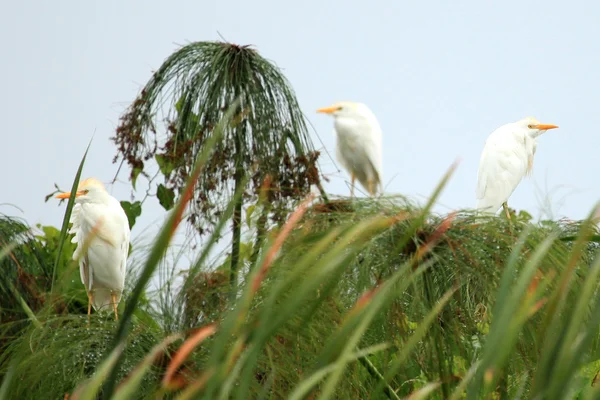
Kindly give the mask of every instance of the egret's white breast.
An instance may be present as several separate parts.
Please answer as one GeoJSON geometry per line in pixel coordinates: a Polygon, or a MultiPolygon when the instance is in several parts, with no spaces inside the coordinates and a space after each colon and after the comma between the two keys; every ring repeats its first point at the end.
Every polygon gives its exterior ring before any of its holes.
{"type": "Polygon", "coordinates": [[[336,119],[334,124],[337,137],[337,149],[336,154],[339,162],[347,169],[356,173],[365,172],[360,170],[361,167],[371,165],[363,143],[369,128],[365,123],[355,119],[341,117],[336,119]]]}

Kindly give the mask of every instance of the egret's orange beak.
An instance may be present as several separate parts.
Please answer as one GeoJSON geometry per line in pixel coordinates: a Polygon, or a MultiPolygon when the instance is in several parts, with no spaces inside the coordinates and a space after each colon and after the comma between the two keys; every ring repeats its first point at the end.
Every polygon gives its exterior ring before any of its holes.
{"type": "MultiPolygon", "coordinates": [[[[55,195],[55,198],[63,199],[67,199],[71,196],[71,192],[66,192],[55,195]]],[[[77,197],[78,197],[84,194],[84,191],[77,191],[75,195],[77,197]]]]}
{"type": "Polygon", "coordinates": [[[318,113],[322,113],[331,114],[340,109],[339,107],[333,106],[329,106],[331,107],[326,107],[318,109],[317,111],[318,113]]]}
{"type": "Polygon", "coordinates": [[[558,126],[550,124],[536,124],[538,125],[534,125],[532,126],[536,129],[543,130],[548,130],[558,128],[558,126]]]}

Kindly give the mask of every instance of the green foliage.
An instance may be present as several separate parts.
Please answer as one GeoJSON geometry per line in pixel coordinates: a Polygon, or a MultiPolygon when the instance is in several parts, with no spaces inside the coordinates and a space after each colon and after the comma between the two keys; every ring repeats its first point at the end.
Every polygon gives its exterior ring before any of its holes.
{"type": "MultiPolygon", "coordinates": [[[[87,306],[88,299],[84,288],[81,282],[79,267],[73,263],[72,257],[77,244],[71,242],[72,235],[68,235],[64,241],[63,250],[60,256],[57,269],[57,278],[61,285],[61,296],[67,303],[72,305],[76,309],[84,310],[87,306]]],[[[36,238],[51,257],[56,260],[59,254],[59,250],[61,241],[61,233],[56,227],[38,225],[38,228],[42,230],[43,235],[37,235],[36,238]]]]}
{"type": "MultiPolygon", "coordinates": [[[[52,266],[57,258],[60,232],[56,228],[45,227],[46,236],[34,236],[28,226],[17,219],[0,216],[0,245],[7,250],[10,243],[14,244],[9,252],[0,259],[0,354],[14,340],[20,330],[31,322],[31,313],[38,313],[47,304],[47,294],[51,289],[52,266]]],[[[68,261],[68,255],[64,253],[59,262],[59,269],[63,270],[68,261]]]]}
{"type": "Polygon", "coordinates": [[[304,119],[293,90],[280,70],[251,47],[219,42],[194,42],[182,47],[166,59],[122,117],[114,138],[118,151],[115,161],[121,157],[129,165],[134,188],[140,173],[152,180],[148,161],[155,160],[163,180],[158,186],[157,197],[166,211],[171,209],[174,197],[181,195],[194,162],[234,99],[241,97],[241,109],[224,132],[194,190],[194,201],[190,201],[188,220],[201,233],[211,231],[224,211],[244,174],[249,176],[243,201],[257,195],[267,175],[272,183],[268,197],[272,205],[272,217],[279,222],[283,220],[293,200],[310,193],[310,186],[320,184],[316,161],[319,153],[314,151],[304,119]],[[167,113],[166,123],[163,117],[165,109],[167,113]]]}
{"type": "MultiPolygon", "coordinates": [[[[88,329],[86,315],[64,317],[54,316],[41,320],[43,327],[39,328],[31,327],[22,332],[22,336],[14,342],[0,357],[0,361],[5,361],[12,357],[18,357],[19,361],[15,370],[15,377],[9,393],[11,398],[27,399],[44,398],[62,399],[66,393],[72,393],[81,383],[86,383],[99,366],[104,358],[110,354],[110,346],[116,325],[112,318],[95,315],[88,329]]],[[[156,340],[155,333],[144,325],[136,324],[128,338],[128,344],[124,350],[124,360],[118,371],[118,375],[122,380],[133,367],[138,364],[151,349],[156,340]]],[[[136,398],[144,398],[151,393],[153,377],[157,379],[155,371],[146,376],[136,398]]]]}
{"type": "Polygon", "coordinates": [[[159,184],[157,188],[157,197],[162,207],[167,211],[173,208],[174,204],[175,196],[173,189],[166,188],[163,184],[159,184]]]}
{"type": "Polygon", "coordinates": [[[2,321],[10,320],[9,314],[16,311],[20,308],[13,301],[9,288],[12,284],[25,296],[29,304],[36,305],[41,303],[42,299],[36,298],[36,288],[40,285],[48,287],[51,275],[50,260],[52,255],[36,242],[27,225],[19,220],[0,215],[0,244],[3,248],[14,242],[16,244],[8,254],[0,260],[0,289],[1,293],[0,300],[0,317],[2,321]]]}
{"type": "MultiPolygon", "coordinates": [[[[180,297],[193,306],[180,316],[180,335],[170,336],[143,311],[146,306],[129,296],[120,322],[94,314],[88,329],[86,318],[71,308],[68,316],[41,314],[39,326],[23,323],[0,357],[0,372],[7,374],[12,363],[12,379],[4,389],[13,398],[57,397],[99,388],[101,397],[109,394],[97,384],[112,382],[115,397],[135,393],[135,398],[153,398],[160,394],[184,398],[288,398],[402,398],[412,394],[416,398],[480,398],[488,396],[562,398],[589,394],[598,370],[599,317],[597,288],[600,281],[600,258],[596,258],[595,227],[584,222],[531,223],[529,219],[514,219],[511,227],[504,217],[482,218],[465,211],[450,216],[434,215],[400,197],[378,199],[342,199],[300,207],[286,224],[269,231],[255,267],[244,273],[238,299],[227,296],[228,276],[220,271],[189,272],[180,297]],[[165,377],[183,348],[186,355],[178,368],[165,377]],[[116,345],[123,349],[122,354],[109,358],[116,345]],[[217,323],[214,335],[207,329],[211,321],[217,323]],[[97,368],[107,359],[105,373],[97,368]],[[190,348],[193,336],[200,339],[190,348]],[[191,325],[201,330],[186,330],[191,325]]],[[[46,227],[42,236],[27,245],[29,249],[55,247],[47,259],[54,259],[59,230],[46,227]]],[[[163,231],[167,236],[184,205],[180,199],[163,231]]],[[[167,244],[159,239],[148,261],[156,263],[167,244]]],[[[149,271],[136,278],[138,287],[144,288],[149,271]]],[[[154,318],[165,319],[172,310],[164,307],[154,318]]],[[[245,258],[250,256],[252,246],[246,244],[245,258]]]]}
{"type": "MultiPolygon", "coordinates": [[[[49,226],[38,226],[40,234],[32,235],[26,225],[13,218],[1,217],[0,222],[0,236],[2,243],[17,243],[5,256],[0,258],[0,351],[0,377],[10,371],[15,382],[23,381],[29,383],[19,388],[4,386],[0,390],[10,394],[8,398],[62,398],[64,394],[73,390],[75,384],[88,377],[106,351],[109,339],[114,331],[112,316],[92,319],[92,326],[88,329],[85,315],[87,308],[87,297],[79,276],[79,268],[71,259],[75,246],[70,240],[70,235],[66,238],[57,269],[56,296],[50,302],[52,268],[57,257],[60,239],[60,230],[49,226]],[[23,300],[27,309],[36,314],[35,321],[30,318],[27,311],[19,303],[23,300]],[[19,361],[11,365],[11,360],[19,361]],[[15,287],[16,293],[9,289],[15,287]]],[[[126,349],[126,362],[121,377],[129,370],[131,363],[140,361],[148,349],[145,343],[154,344],[154,335],[160,333],[159,327],[142,308],[135,311],[134,332],[128,339],[140,350],[137,357],[133,347],[126,349]]]]}
{"type": "Polygon", "coordinates": [[[130,177],[133,189],[136,190],[136,186],[137,180],[139,176],[143,171],[143,168],[137,166],[133,168],[131,172],[130,177]]]}
{"type": "MultiPolygon", "coordinates": [[[[160,172],[165,176],[169,176],[173,171],[175,167],[172,162],[169,162],[165,156],[160,154],[156,154],[155,159],[159,168],[160,172]]],[[[178,113],[180,112],[180,108],[176,106],[176,109],[178,113]]],[[[180,104],[179,101],[178,104],[180,104]]]]}
{"type": "Polygon", "coordinates": [[[141,215],[142,211],[142,204],[139,200],[132,203],[128,201],[121,201],[120,203],[127,216],[130,230],[133,227],[137,218],[141,215]]]}

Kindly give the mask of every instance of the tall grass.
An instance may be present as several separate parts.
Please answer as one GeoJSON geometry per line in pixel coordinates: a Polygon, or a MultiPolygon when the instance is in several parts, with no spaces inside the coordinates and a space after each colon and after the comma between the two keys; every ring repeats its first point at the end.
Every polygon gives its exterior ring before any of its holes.
{"type": "MultiPolygon", "coordinates": [[[[285,223],[261,233],[261,240],[251,240],[252,255],[241,270],[240,284],[233,295],[228,294],[229,281],[222,271],[211,269],[210,251],[233,209],[234,197],[181,285],[161,298],[161,306],[140,302],[149,279],[158,270],[188,203],[193,185],[212,149],[209,144],[197,160],[186,189],[156,239],[130,293],[125,296],[124,311],[119,322],[104,314],[93,314],[88,328],[84,309],[60,308],[62,281],[71,277],[53,261],[42,269],[27,256],[36,247],[32,241],[6,240],[0,252],[4,286],[12,283],[16,291],[2,291],[2,304],[24,305],[22,311],[1,322],[0,399],[93,398],[235,399],[422,398],[597,398],[597,386],[592,385],[599,370],[600,260],[597,256],[598,231],[590,219],[575,223],[545,221],[538,223],[516,217],[511,224],[502,217],[480,217],[466,210],[446,215],[434,215],[430,209],[451,176],[454,166],[446,173],[425,206],[418,206],[399,196],[375,199],[333,199],[325,204],[310,198],[300,201],[285,223]],[[57,275],[53,293],[60,298],[37,307],[26,305],[34,299],[12,281],[17,266],[34,274],[57,275]],[[18,296],[20,301],[5,301],[18,296]]],[[[52,294],[52,283],[40,289],[41,296],[52,294]]],[[[222,123],[227,124],[237,105],[231,107],[222,123]]]]}

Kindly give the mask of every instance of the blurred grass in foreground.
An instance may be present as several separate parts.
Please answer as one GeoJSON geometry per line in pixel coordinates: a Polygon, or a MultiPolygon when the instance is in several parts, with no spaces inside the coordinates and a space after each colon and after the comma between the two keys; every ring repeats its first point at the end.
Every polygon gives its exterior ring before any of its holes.
{"type": "MultiPolygon", "coordinates": [[[[210,143],[200,155],[181,198],[153,244],[126,300],[121,321],[115,322],[108,316],[93,314],[90,328],[75,294],[58,289],[68,287],[73,276],[61,252],[44,255],[43,243],[26,234],[26,228],[3,218],[1,260],[0,399],[63,398],[67,393],[70,399],[117,398],[211,399],[286,398],[441,398],[597,398],[596,376],[600,368],[598,353],[598,327],[600,323],[598,233],[592,221],[531,223],[526,214],[514,215],[513,230],[503,217],[485,218],[463,211],[444,216],[432,215],[431,208],[455,167],[448,171],[426,205],[419,208],[400,196],[374,199],[335,199],[326,203],[303,200],[283,225],[271,229],[247,251],[236,293],[229,294],[229,282],[220,270],[209,269],[208,255],[233,207],[229,205],[181,286],[162,296],[160,307],[141,300],[152,273],[165,267],[162,259],[181,219],[195,182],[211,150],[210,143]],[[35,289],[29,283],[43,278],[35,289]]],[[[235,110],[234,103],[223,120],[225,125],[235,110]]]]}

